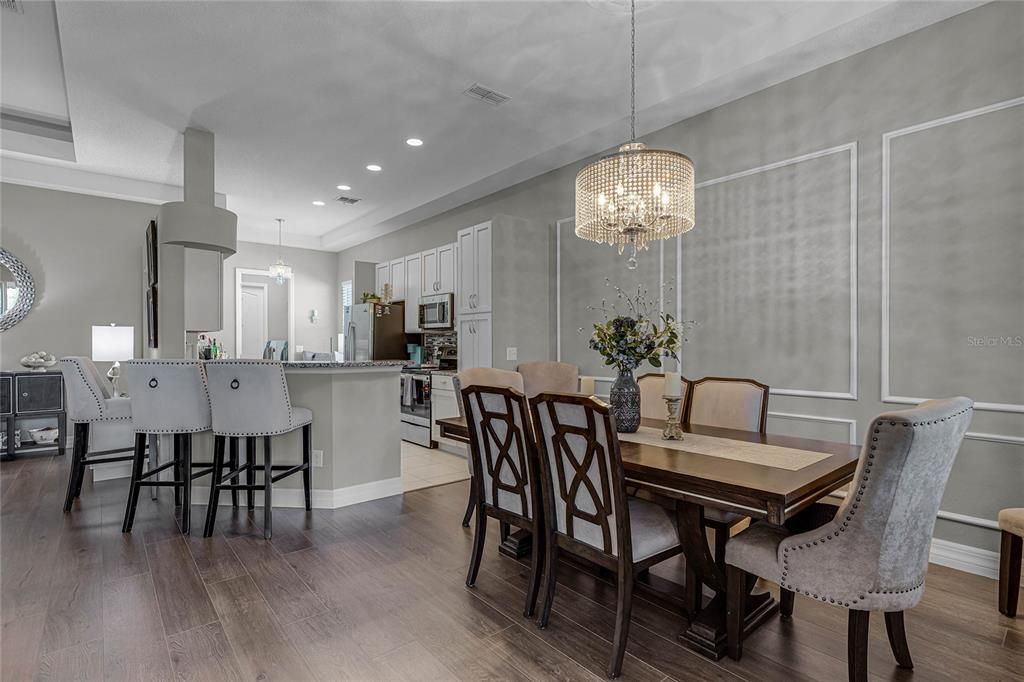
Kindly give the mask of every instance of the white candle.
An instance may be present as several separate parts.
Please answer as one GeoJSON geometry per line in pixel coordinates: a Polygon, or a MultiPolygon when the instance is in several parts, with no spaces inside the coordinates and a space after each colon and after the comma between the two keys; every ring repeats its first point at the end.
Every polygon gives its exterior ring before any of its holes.
{"type": "Polygon", "coordinates": [[[589,396],[593,396],[595,392],[595,379],[591,376],[580,377],[580,393],[589,396]]]}
{"type": "Polygon", "coordinates": [[[682,386],[680,373],[675,372],[667,372],[665,375],[665,386],[664,384],[665,395],[671,397],[678,397],[682,395],[682,386]]]}

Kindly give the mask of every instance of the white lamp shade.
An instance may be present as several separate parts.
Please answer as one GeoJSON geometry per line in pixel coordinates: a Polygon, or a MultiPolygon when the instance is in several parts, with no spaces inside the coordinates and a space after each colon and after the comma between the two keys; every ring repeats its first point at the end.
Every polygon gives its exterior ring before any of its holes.
{"type": "Polygon", "coordinates": [[[132,359],[134,355],[134,326],[112,326],[92,326],[92,359],[96,361],[115,362],[132,359]]]}

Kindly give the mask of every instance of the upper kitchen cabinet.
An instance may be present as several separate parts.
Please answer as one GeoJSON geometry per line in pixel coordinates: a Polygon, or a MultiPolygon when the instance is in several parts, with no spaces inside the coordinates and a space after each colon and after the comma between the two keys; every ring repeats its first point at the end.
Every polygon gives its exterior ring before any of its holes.
{"type": "Polygon", "coordinates": [[[457,277],[458,311],[463,314],[491,312],[491,257],[492,223],[487,222],[459,231],[457,240],[458,254],[456,267],[457,277]]]}
{"type": "Polygon", "coordinates": [[[389,262],[377,264],[375,272],[375,293],[379,296],[383,297],[384,293],[384,288],[386,284],[390,284],[391,267],[389,262]]]}
{"type": "Polygon", "coordinates": [[[405,276],[405,333],[420,333],[418,308],[421,295],[422,273],[422,254],[414,254],[405,258],[404,272],[405,276]]]}
{"type": "Polygon", "coordinates": [[[390,261],[390,266],[389,283],[391,284],[392,294],[391,299],[395,301],[406,301],[406,258],[400,258],[390,261]]]}
{"type": "Polygon", "coordinates": [[[422,282],[421,291],[423,296],[441,293],[454,293],[456,288],[456,245],[452,243],[422,252],[421,256],[422,272],[422,282]]]}

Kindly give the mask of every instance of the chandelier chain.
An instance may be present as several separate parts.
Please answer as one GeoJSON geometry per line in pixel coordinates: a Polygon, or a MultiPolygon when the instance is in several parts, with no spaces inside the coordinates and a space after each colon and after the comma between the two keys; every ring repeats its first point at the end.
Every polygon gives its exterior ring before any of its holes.
{"type": "Polygon", "coordinates": [[[636,41],[635,0],[631,0],[631,55],[630,70],[631,92],[631,116],[630,120],[631,136],[631,142],[636,140],[636,88],[635,84],[636,78],[635,70],[636,52],[636,41]]]}

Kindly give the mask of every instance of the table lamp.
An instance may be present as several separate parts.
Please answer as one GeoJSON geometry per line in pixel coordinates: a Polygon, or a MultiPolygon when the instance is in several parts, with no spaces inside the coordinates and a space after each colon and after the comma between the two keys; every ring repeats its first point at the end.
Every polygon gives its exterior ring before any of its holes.
{"type": "Polygon", "coordinates": [[[105,326],[92,326],[92,360],[103,362],[114,362],[107,375],[111,382],[115,398],[120,395],[118,388],[119,364],[120,360],[128,360],[134,358],[134,326],[116,326],[112,323],[105,326]]]}

